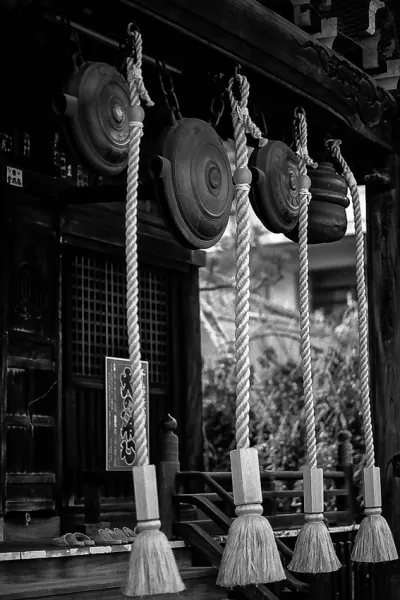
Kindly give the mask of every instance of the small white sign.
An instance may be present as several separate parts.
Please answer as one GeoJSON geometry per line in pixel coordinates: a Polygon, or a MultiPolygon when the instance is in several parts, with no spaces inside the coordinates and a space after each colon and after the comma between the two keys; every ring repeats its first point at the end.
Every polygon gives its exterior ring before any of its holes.
{"type": "Polygon", "coordinates": [[[23,187],[23,172],[19,169],[9,166],[7,166],[7,183],[10,185],[17,187],[23,187]]]}

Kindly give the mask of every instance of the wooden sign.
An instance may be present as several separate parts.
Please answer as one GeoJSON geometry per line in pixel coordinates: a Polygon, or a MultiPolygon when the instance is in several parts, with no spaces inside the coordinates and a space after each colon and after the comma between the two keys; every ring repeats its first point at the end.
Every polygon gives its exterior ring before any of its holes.
{"type": "MultiPolygon", "coordinates": [[[[132,396],[130,360],[125,359],[106,357],[106,387],[106,471],[129,471],[135,464],[136,456],[134,438],[134,425],[132,413],[133,400],[132,396]]],[[[148,362],[141,361],[142,367],[144,398],[146,410],[147,437],[149,441],[149,394],[148,371],[148,362]]]]}

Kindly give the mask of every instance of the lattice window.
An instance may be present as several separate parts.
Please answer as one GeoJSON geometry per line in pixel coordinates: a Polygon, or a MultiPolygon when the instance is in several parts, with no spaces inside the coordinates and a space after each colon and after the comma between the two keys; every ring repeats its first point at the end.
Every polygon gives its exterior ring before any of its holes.
{"type": "MultiPolygon", "coordinates": [[[[80,254],[73,257],[71,266],[72,276],[72,363],[73,373],[77,375],[101,377],[104,373],[104,359],[106,355],[124,358],[128,356],[127,322],[126,313],[126,276],[124,263],[97,256],[96,257],[80,254]]],[[[139,317],[142,358],[149,361],[150,383],[162,385],[167,383],[168,363],[168,300],[166,275],[152,270],[141,268],[139,275],[139,317]]]]}

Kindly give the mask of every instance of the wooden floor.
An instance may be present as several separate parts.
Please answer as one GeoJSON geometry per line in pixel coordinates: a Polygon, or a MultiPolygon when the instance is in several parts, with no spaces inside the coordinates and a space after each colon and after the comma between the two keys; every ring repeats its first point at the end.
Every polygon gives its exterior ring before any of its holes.
{"type": "MultiPolygon", "coordinates": [[[[50,541],[46,544],[42,543],[0,543],[0,600],[18,600],[39,599],[54,600],[65,597],[66,600],[96,600],[104,598],[111,600],[124,598],[120,591],[124,584],[130,555],[130,545],[122,546],[99,546],[87,548],[56,548],[50,541]]],[[[191,567],[191,550],[181,542],[172,542],[174,553],[187,590],[180,595],[181,600],[219,600],[227,597],[226,591],[215,586],[217,570],[207,567],[191,567]]]]}
{"type": "MultiPolygon", "coordinates": [[[[120,590],[124,583],[123,575],[111,581],[108,575],[92,575],[88,573],[85,577],[63,581],[59,579],[50,579],[43,583],[30,583],[10,584],[0,587],[0,599],[5,600],[18,600],[37,599],[56,600],[62,597],[68,600],[92,600],[106,598],[110,600],[120,600],[124,598],[120,590]]],[[[181,574],[187,589],[178,596],[183,600],[222,600],[227,597],[226,591],[216,586],[216,570],[206,567],[181,569],[181,574]]]]}

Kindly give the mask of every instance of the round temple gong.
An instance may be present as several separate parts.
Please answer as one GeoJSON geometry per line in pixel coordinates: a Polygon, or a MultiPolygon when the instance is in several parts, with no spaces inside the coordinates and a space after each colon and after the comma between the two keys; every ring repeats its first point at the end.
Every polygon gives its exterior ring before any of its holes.
{"type": "Polygon", "coordinates": [[[57,113],[67,116],[67,134],[73,148],[85,165],[95,172],[104,176],[116,176],[127,166],[129,145],[129,129],[128,122],[129,100],[129,91],[127,83],[120,73],[109,64],[95,62],[83,64],[67,83],[65,87],[65,94],[55,100],[54,106],[57,113]]]}
{"type": "Polygon", "coordinates": [[[291,231],[298,222],[299,212],[299,175],[298,162],[295,154],[287,145],[279,141],[269,141],[266,145],[253,151],[249,160],[249,164],[253,177],[250,198],[251,204],[256,215],[268,230],[275,233],[285,233],[291,231]]]}
{"type": "Polygon", "coordinates": [[[166,217],[181,243],[191,249],[207,249],[216,244],[222,236],[228,223],[234,195],[234,189],[228,156],[220,138],[209,124],[199,119],[183,118],[167,131],[163,137],[161,153],[151,161],[150,171],[157,184],[159,199],[166,217]]]}

